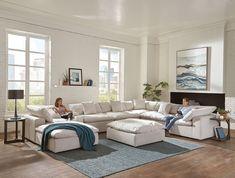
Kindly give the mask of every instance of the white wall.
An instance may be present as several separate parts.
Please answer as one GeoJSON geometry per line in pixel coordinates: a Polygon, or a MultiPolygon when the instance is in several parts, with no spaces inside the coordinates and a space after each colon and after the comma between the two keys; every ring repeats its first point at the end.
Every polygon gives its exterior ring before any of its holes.
{"type": "MultiPolygon", "coordinates": [[[[42,26],[4,19],[0,18],[0,57],[0,75],[1,79],[0,82],[1,86],[0,99],[1,104],[0,113],[0,117],[1,121],[5,117],[7,92],[6,77],[7,71],[6,40],[6,29],[15,29],[28,32],[46,35],[50,36],[51,42],[51,83],[50,98],[50,104],[53,104],[56,97],[65,97],[65,103],[79,102],[87,100],[97,100],[98,92],[98,80],[99,46],[102,45],[119,47],[124,49],[124,99],[128,99],[137,98],[139,93],[139,45],[131,42],[121,41],[96,37],[70,31],[65,31],[57,29],[49,28],[42,26]],[[62,79],[64,73],[69,67],[80,68],[83,70],[83,79],[93,79],[95,86],[93,87],[54,87],[54,85],[58,85],[60,79],[62,79]]],[[[0,133],[2,130],[2,124],[0,124],[0,133]]],[[[119,39],[123,39],[122,35],[119,39]]]]}
{"type": "MultiPolygon", "coordinates": [[[[165,36],[159,38],[160,45],[158,46],[159,50],[159,81],[169,81],[169,91],[176,91],[176,52],[179,50],[194,48],[207,47],[211,48],[211,55],[209,63],[209,88],[206,92],[211,92],[220,93],[224,92],[224,62],[223,58],[224,52],[224,23],[206,27],[202,27],[185,31],[182,31],[178,33],[172,33],[165,36]]],[[[165,100],[169,100],[169,94],[168,98],[164,98],[165,100]]]]}

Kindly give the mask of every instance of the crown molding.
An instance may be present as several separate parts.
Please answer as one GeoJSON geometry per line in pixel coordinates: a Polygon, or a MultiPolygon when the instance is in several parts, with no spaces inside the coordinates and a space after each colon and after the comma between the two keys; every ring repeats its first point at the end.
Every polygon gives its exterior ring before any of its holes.
{"type": "Polygon", "coordinates": [[[134,35],[131,35],[120,30],[119,32],[107,28],[106,30],[97,28],[93,26],[82,23],[74,19],[73,19],[66,17],[59,16],[55,14],[49,13],[42,11],[37,11],[37,10],[19,6],[14,4],[9,4],[8,2],[0,1],[0,18],[11,21],[16,21],[20,23],[26,23],[30,25],[34,25],[46,28],[50,28],[51,29],[77,33],[82,35],[89,36],[96,38],[101,38],[101,39],[114,41],[122,43],[123,42],[135,45],[139,45],[139,37],[134,35]]]}

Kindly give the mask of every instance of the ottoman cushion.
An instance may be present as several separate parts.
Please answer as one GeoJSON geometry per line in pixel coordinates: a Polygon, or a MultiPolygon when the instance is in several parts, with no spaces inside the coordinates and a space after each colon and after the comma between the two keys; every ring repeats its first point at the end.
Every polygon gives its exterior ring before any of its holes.
{"type": "MultiPolygon", "coordinates": [[[[77,137],[77,136],[76,132],[72,130],[63,129],[59,129],[57,130],[53,130],[51,133],[51,137],[54,138],[64,138],[73,137],[77,137]]],[[[36,132],[42,133],[44,129],[49,125],[47,124],[43,125],[42,125],[36,128],[36,132]]],[[[90,128],[94,133],[98,133],[99,130],[93,126],[83,123],[78,123],[84,125],[90,128]]],[[[73,123],[77,123],[79,122],[75,122],[73,123]]],[[[61,121],[60,123],[62,123],[61,121]]]]}
{"type": "Polygon", "coordinates": [[[163,128],[162,124],[156,123],[158,122],[147,120],[143,120],[134,118],[130,118],[122,120],[114,121],[108,124],[108,127],[114,128],[114,129],[130,133],[136,133],[134,134],[141,133],[146,133],[154,131],[158,129],[163,129],[163,128]]]}

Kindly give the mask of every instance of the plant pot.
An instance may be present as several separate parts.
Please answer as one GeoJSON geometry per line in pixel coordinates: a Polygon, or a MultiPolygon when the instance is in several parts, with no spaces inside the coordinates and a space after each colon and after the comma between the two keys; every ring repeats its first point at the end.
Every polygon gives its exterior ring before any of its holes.
{"type": "Polygon", "coordinates": [[[68,84],[69,86],[69,82],[67,81],[63,81],[63,85],[67,86],[68,84]]]}

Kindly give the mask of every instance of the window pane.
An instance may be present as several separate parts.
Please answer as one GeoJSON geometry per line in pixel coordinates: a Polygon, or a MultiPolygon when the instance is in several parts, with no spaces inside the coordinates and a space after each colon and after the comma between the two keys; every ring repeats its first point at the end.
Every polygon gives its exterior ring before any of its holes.
{"type": "Polygon", "coordinates": [[[99,101],[104,102],[108,102],[109,100],[109,96],[107,95],[99,95],[99,101]]]}
{"type": "Polygon", "coordinates": [[[29,94],[32,95],[44,95],[44,82],[30,82],[29,89],[29,94]]]}
{"type": "Polygon", "coordinates": [[[30,38],[30,51],[39,52],[45,52],[45,40],[44,39],[30,38]]]}
{"type": "Polygon", "coordinates": [[[110,72],[119,72],[119,63],[115,62],[111,62],[110,65],[110,72]]]}
{"type": "MultiPolygon", "coordinates": [[[[25,111],[25,100],[23,99],[17,99],[17,112],[21,112],[25,111]]],[[[15,100],[13,99],[8,99],[7,106],[7,110],[10,111],[14,111],[15,107],[15,100]]]]}
{"type": "Polygon", "coordinates": [[[108,95],[108,84],[99,84],[99,94],[104,95],[108,95]]]}
{"type": "Polygon", "coordinates": [[[19,89],[20,90],[21,89],[25,91],[25,82],[8,82],[8,89],[11,90],[19,89]]]}
{"type": "Polygon", "coordinates": [[[111,61],[119,61],[120,59],[120,51],[116,50],[112,50],[111,53],[111,61]]]}
{"type": "Polygon", "coordinates": [[[44,105],[45,103],[45,101],[44,96],[30,96],[29,99],[29,105],[44,105]]]}
{"type": "Polygon", "coordinates": [[[108,60],[108,50],[103,48],[100,48],[100,59],[104,60],[108,60]]]}
{"type": "Polygon", "coordinates": [[[108,61],[100,61],[99,66],[99,71],[109,72],[108,71],[108,61]]]}
{"type": "Polygon", "coordinates": [[[8,79],[11,80],[25,80],[25,67],[13,66],[8,66],[8,79]]]}
{"type": "Polygon", "coordinates": [[[116,94],[116,96],[119,92],[119,85],[117,84],[110,84],[110,93],[112,94],[116,94]]]}
{"type": "Polygon", "coordinates": [[[8,34],[8,48],[12,49],[25,50],[26,41],[26,37],[24,36],[15,35],[11,34],[8,34]]]}
{"type": "Polygon", "coordinates": [[[119,73],[110,73],[110,82],[113,83],[119,83],[119,73]]]}
{"type": "Polygon", "coordinates": [[[45,55],[43,54],[34,53],[30,53],[30,66],[35,66],[44,67],[45,65],[45,55]]]}
{"type": "Polygon", "coordinates": [[[25,52],[10,50],[8,50],[8,64],[21,65],[25,65],[25,52]]]}
{"type": "Polygon", "coordinates": [[[99,72],[99,83],[108,83],[108,73],[103,72],[99,72]]]}
{"type": "Polygon", "coordinates": [[[44,81],[45,80],[44,69],[45,68],[40,68],[30,67],[30,80],[40,81],[44,81]]]}

